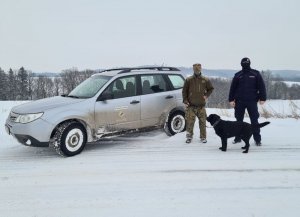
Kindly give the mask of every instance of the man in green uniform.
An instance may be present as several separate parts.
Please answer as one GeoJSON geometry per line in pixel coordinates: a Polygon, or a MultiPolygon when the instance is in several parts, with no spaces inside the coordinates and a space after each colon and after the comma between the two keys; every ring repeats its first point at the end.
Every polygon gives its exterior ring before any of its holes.
{"type": "Polygon", "coordinates": [[[186,139],[187,137],[186,143],[190,143],[193,137],[193,131],[196,115],[199,120],[200,136],[200,140],[203,144],[207,142],[206,137],[206,112],[205,107],[206,101],[214,89],[209,79],[205,77],[201,74],[202,69],[201,64],[198,63],[193,65],[193,69],[194,73],[193,76],[188,77],[185,81],[182,92],[183,98],[183,102],[186,106],[186,132],[187,130],[186,139]]]}

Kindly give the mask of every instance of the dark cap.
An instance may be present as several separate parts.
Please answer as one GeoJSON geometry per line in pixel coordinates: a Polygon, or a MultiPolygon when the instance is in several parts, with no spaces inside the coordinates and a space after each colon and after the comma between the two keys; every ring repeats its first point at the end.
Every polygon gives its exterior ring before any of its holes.
{"type": "Polygon", "coordinates": [[[244,68],[249,68],[251,63],[250,59],[246,57],[242,59],[241,62],[241,66],[244,68]]]}

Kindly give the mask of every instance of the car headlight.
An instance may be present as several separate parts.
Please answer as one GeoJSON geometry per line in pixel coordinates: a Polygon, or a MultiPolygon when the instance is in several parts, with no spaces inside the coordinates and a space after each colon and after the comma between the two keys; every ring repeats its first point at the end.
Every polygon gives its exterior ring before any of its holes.
{"type": "Polygon", "coordinates": [[[22,115],[20,114],[15,120],[16,123],[23,123],[23,124],[31,122],[36,120],[40,118],[43,114],[44,113],[36,113],[34,114],[22,114],[22,115]]]}

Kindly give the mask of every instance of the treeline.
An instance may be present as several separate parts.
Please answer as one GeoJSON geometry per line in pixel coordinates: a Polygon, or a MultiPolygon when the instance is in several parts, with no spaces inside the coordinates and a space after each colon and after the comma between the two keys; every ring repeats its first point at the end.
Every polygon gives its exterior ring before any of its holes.
{"type": "Polygon", "coordinates": [[[97,71],[92,70],[88,70],[80,71],[75,68],[63,70],[61,73],[54,77],[47,77],[46,75],[36,74],[29,70],[26,70],[23,66],[18,70],[14,70],[10,69],[6,74],[0,67],[0,100],[33,100],[60,95],[64,93],[69,93],[73,89],[80,83],[89,77],[97,71]]]}
{"type": "MultiPolygon", "coordinates": [[[[274,99],[293,100],[300,99],[300,85],[296,84],[289,85],[285,82],[279,77],[274,75],[269,71],[262,71],[261,74],[265,82],[266,89],[267,93],[267,99],[274,99]]],[[[230,88],[231,83],[231,79],[219,78],[210,78],[211,81],[215,89],[208,101],[208,107],[215,108],[229,108],[228,100],[228,96],[230,88]]]]}
{"type": "MultiPolygon", "coordinates": [[[[34,100],[48,97],[57,96],[63,94],[67,94],[79,84],[97,71],[93,70],[87,70],[79,71],[78,69],[74,68],[64,70],[60,73],[53,77],[49,77],[45,75],[37,74],[25,69],[23,66],[18,70],[14,70],[10,69],[6,72],[0,68],[0,100],[34,100]]],[[[270,71],[262,71],[261,73],[266,85],[268,99],[289,99],[291,100],[300,99],[300,85],[295,84],[291,85],[288,85],[275,75],[274,77],[270,71]]],[[[228,107],[228,97],[231,81],[230,79],[222,78],[210,78],[215,89],[210,98],[208,103],[208,107],[224,108],[228,107]]]]}

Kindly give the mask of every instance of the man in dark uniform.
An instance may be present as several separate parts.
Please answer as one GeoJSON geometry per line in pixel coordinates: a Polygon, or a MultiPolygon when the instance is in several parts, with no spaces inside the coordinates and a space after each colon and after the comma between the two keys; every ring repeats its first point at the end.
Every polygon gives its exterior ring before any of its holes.
{"type": "MultiPolygon", "coordinates": [[[[230,89],[229,98],[229,102],[231,106],[235,108],[235,117],[237,121],[243,121],[245,112],[245,109],[247,109],[251,122],[254,125],[258,124],[259,113],[258,111],[257,102],[259,102],[261,106],[265,103],[266,99],[266,91],[264,82],[261,75],[258,71],[251,68],[250,65],[251,63],[249,58],[243,58],[241,61],[242,70],[236,73],[232,81],[230,89]]],[[[261,137],[259,128],[255,128],[253,131],[253,135],[256,145],[261,146],[261,137]]],[[[241,138],[236,137],[233,143],[241,142],[241,138]]]]}

